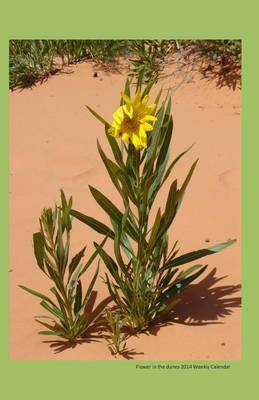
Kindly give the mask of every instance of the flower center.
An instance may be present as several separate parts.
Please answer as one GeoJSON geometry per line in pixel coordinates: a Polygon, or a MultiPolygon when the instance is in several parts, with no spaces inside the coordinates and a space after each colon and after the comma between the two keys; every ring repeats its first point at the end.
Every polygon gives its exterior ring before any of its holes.
{"type": "Polygon", "coordinates": [[[139,130],[139,126],[140,124],[139,120],[136,116],[131,119],[126,115],[125,114],[124,119],[121,125],[121,131],[123,132],[127,132],[134,133],[138,131],[139,130]]]}

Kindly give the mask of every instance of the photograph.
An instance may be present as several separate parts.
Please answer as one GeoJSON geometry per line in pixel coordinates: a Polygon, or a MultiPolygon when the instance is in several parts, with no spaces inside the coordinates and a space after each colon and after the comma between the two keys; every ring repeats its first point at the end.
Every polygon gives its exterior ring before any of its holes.
{"type": "Polygon", "coordinates": [[[8,356],[11,361],[91,361],[136,362],[143,369],[147,362],[189,362],[193,369],[194,362],[227,363],[241,360],[243,350],[241,328],[242,298],[241,235],[241,93],[243,40],[227,37],[223,39],[178,38],[100,39],[73,39],[9,38],[9,122],[9,261],[8,356]]]}

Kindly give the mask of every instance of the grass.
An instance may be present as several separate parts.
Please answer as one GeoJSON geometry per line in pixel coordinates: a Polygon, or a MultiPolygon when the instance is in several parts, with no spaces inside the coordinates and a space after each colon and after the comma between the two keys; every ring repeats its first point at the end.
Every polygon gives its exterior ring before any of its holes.
{"type": "Polygon", "coordinates": [[[21,88],[27,88],[34,85],[38,82],[42,82],[50,76],[58,72],[66,65],[88,60],[93,60],[98,63],[108,63],[115,62],[118,57],[125,55],[129,50],[128,41],[102,40],[98,40],[94,41],[90,40],[11,40],[9,46],[9,85],[10,89],[21,88]]]}
{"type": "Polygon", "coordinates": [[[99,64],[115,64],[119,58],[123,57],[129,61],[129,75],[137,76],[143,70],[146,83],[150,80],[158,81],[168,60],[176,63],[180,57],[189,63],[194,63],[205,77],[217,80],[217,86],[227,86],[233,89],[240,86],[241,54],[241,40],[235,40],[11,40],[9,44],[9,85],[11,90],[31,87],[38,82],[42,82],[59,71],[65,66],[87,60],[91,60],[99,64]]]}

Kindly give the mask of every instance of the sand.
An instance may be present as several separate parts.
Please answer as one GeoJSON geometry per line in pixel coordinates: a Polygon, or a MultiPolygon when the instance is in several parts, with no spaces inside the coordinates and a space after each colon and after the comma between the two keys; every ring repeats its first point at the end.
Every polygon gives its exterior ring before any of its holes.
{"type": "MultiPolygon", "coordinates": [[[[34,258],[32,244],[32,233],[38,230],[38,218],[43,207],[52,206],[59,201],[59,188],[63,188],[67,195],[73,194],[74,208],[107,222],[107,218],[91,196],[88,185],[96,186],[119,205],[119,200],[96,150],[97,137],[104,149],[108,149],[102,125],[87,112],[85,105],[89,105],[109,120],[119,101],[118,97],[124,83],[125,73],[110,73],[100,70],[97,77],[93,77],[93,64],[81,63],[70,68],[67,72],[52,77],[45,82],[30,89],[10,93],[10,317],[9,339],[10,358],[20,360],[106,360],[113,359],[104,341],[98,338],[98,333],[74,347],[70,347],[56,337],[51,338],[38,335],[40,327],[34,320],[34,316],[44,314],[36,298],[22,291],[17,285],[22,284],[40,291],[47,291],[51,284],[37,267],[34,258]]],[[[195,159],[199,156],[199,162],[174,225],[170,231],[170,241],[179,240],[182,252],[195,250],[233,238],[237,238],[237,244],[202,261],[210,264],[205,275],[185,291],[181,304],[176,307],[173,318],[165,323],[128,340],[129,358],[137,360],[239,360],[241,355],[240,290],[241,276],[240,185],[240,124],[240,90],[233,91],[225,87],[218,89],[214,83],[196,76],[190,82],[186,82],[173,93],[174,131],[172,145],[173,157],[194,143],[194,147],[176,168],[173,176],[182,180],[195,159]]],[[[84,244],[88,245],[87,255],[91,254],[93,240],[100,241],[102,237],[76,220],[73,231],[72,250],[77,252],[84,244]]],[[[100,278],[96,285],[96,305],[108,297],[108,292],[100,278]]],[[[159,82],[165,89],[176,84],[175,79],[169,76],[159,82]]],[[[155,205],[164,204],[170,181],[169,179],[155,205]]],[[[86,280],[92,276],[94,268],[87,275],[86,280]]],[[[111,249],[111,242],[106,248],[111,249]]]]}

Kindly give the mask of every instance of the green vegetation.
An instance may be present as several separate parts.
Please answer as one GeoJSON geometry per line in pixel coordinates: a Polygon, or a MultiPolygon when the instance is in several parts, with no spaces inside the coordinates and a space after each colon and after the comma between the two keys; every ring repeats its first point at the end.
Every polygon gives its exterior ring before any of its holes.
{"type": "Polygon", "coordinates": [[[112,201],[96,188],[89,186],[90,192],[98,204],[111,220],[111,228],[98,220],[71,209],[70,214],[103,235],[112,239],[114,246],[114,255],[108,254],[103,247],[95,243],[96,248],[107,269],[106,282],[109,292],[126,327],[135,332],[143,331],[172,309],[179,300],[183,290],[206,270],[207,265],[195,264],[183,269],[185,264],[195,261],[205,256],[212,255],[233,244],[235,239],[209,247],[179,255],[178,241],[169,249],[169,230],[175,219],[183,200],[187,188],[196,167],[198,159],[194,162],[182,184],[175,178],[169,186],[168,194],[164,210],[160,206],[155,214],[155,220],[151,222],[150,217],[158,193],[171,174],[176,164],[190,149],[185,150],[169,164],[173,122],[171,110],[171,98],[168,96],[159,107],[160,91],[153,105],[147,105],[149,94],[153,84],[152,80],[142,89],[144,74],[143,70],[139,75],[134,99],[131,93],[132,88],[128,79],[126,83],[120,106],[113,115],[115,120],[112,126],[88,106],[89,111],[104,125],[106,135],[114,158],[109,159],[97,141],[98,151],[113,185],[121,197],[123,209],[119,209],[112,201]],[[117,142],[116,138],[121,139],[121,147],[117,142]],[[146,127],[149,131],[147,136],[144,131],[146,127]],[[153,119],[154,125],[150,124],[153,119]]]}
{"type": "Polygon", "coordinates": [[[240,85],[241,45],[241,41],[237,40],[123,40],[11,40],[9,46],[9,57],[10,89],[31,87],[38,82],[42,82],[50,76],[62,70],[63,66],[87,60],[91,60],[99,64],[115,64],[121,56],[129,61],[129,75],[137,76],[144,69],[144,80],[158,80],[168,60],[176,63],[180,56],[187,62],[196,63],[202,73],[218,80],[218,86],[226,85],[233,88],[240,85]]]}
{"type": "Polygon", "coordinates": [[[36,321],[40,323],[46,329],[38,333],[45,335],[51,335],[63,337],[71,342],[75,342],[79,338],[85,335],[88,329],[94,326],[100,318],[102,311],[96,313],[95,318],[90,318],[87,312],[87,308],[98,274],[99,266],[98,266],[86,291],[83,293],[82,277],[95,259],[98,254],[96,250],[86,263],[82,263],[86,247],[82,249],[69,261],[70,236],[72,228],[72,221],[69,213],[72,206],[72,197],[67,201],[63,192],[61,190],[62,207],[44,209],[40,218],[40,231],[33,234],[34,252],[38,267],[54,285],[50,290],[53,299],[35,290],[19,285],[23,289],[29,293],[41,299],[41,305],[51,316],[40,316],[36,317],[36,321]]]}

